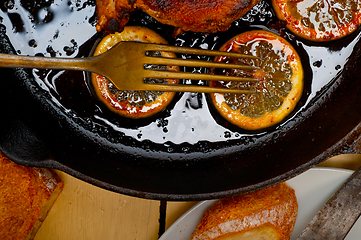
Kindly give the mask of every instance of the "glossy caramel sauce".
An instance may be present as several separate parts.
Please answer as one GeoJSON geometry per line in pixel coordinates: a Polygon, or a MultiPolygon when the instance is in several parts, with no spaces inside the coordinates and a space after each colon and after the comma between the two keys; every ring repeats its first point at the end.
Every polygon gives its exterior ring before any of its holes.
{"type": "MultiPolygon", "coordinates": [[[[92,131],[99,131],[112,132],[112,142],[117,143],[126,140],[131,144],[141,141],[145,150],[149,143],[161,144],[171,153],[175,145],[183,143],[194,144],[202,142],[223,142],[231,140],[236,140],[245,145],[258,137],[288,125],[291,120],[302,117],[302,113],[322,95],[325,89],[333,83],[336,76],[341,73],[346,62],[359,38],[358,31],[343,39],[336,42],[319,44],[299,39],[283,28],[284,24],[276,18],[271,5],[269,1],[262,1],[241,18],[234,22],[232,26],[228,31],[209,34],[186,32],[174,37],[175,28],[163,25],[141,11],[133,12],[128,25],[139,25],[152,29],[161,35],[172,45],[186,46],[205,49],[218,49],[230,38],[242,32],[253,29],[260,29],[269,30],[281,35],[293,45],[300,56],[305,70],[305,85],[303,95],[296,109],[286,120],[274,127],[256,132],[250,132],[235,127],[229,124],[216,113],[208,101],[208,95],[200,93],[179,93],[170,106],[160,114],[144,120],[135,121],[120,117],[110,112],[95,99],[92,94],[92,86],[88,85],[88,73],[80,72],[41,70],[33,69],[32,72],[39,86],[50,93],[53,100],[71,117],[77,118],[92,131]]],[[[7,0],[0,7],[0,23],[6,26],[7,34],[18,54],[27,55],[37,55],[49,57],[84,57],[89,56],[103,34],[95,32],[95,0],[35,0],[31,1],[17,0],[7,0]]],[[[205,85],[205,81],[196,81],[184,80],[185,84],[194,84],[205,85]]],[[[208,70],[201,68],[188,69],[193,72],[204,72],[208,70]]],[[[181,58],[209,58],[182,55],[181,58]]],[[[187,146],[182,146],[181,152],[187,152],[187,146]]]]}

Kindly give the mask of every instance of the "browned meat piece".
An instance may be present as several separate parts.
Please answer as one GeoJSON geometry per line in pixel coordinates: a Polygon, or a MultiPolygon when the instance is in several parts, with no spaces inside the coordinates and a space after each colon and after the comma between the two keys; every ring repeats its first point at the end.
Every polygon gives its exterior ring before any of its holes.
{"type": "Polygon", "coordinates": [[[241,17],[261,0],[179,0],[97,0],[97,9],[98,21],[97,30],[106,32],[113,31],[121,31],[124,26],[129,20],[129,12],[137,8],[141,9],[148,14],[160,22],[166,24],[174,26],[184,31],[203,32],[211,32],[224,31],[228,29],[233,21],[241,17]]]}
{"type": "Polygon", "coordinates": [[[126,24],[129,20],[129,13],[135,9],[133,7],[135,0],[96,0],[96,9],[98,20],[97,26],[96,27],[97,31],[102,31],[107,34],[114,32],[121,32],[126,24]]]}
{"type": "Polygon", "coordinates": [[[185,31],[202,32],[212,32],[225,31],[230,27],[231,23],[241,17],[261,0],[179,0],[137,0],[136,6],[140,8],[154,18],[163,23],[177,27],[185,31]]]}

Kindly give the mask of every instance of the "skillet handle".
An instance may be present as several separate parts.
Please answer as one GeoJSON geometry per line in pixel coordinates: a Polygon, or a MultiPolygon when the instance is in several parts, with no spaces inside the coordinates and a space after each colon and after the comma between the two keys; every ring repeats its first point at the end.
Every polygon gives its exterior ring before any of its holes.
{"type": "Polygon", "coordinates": [[[321,160],[317,166],[322,167],[328,167],[349,169],[354,171],[361,167],[361,121],[353,130],[337,143],[322,154],[320,158],[321,160]],[[335,156],[342,155],[345,154],[350,154],[349,156],[340,158],[332,158],[335,156]]]}
{"type": "Polygon", "coordinates": [[[339,153],[337,154],[361,154],[361,121],[345,138],[341,140],[342,142],[342,149],[339,149],[339,153]]]}

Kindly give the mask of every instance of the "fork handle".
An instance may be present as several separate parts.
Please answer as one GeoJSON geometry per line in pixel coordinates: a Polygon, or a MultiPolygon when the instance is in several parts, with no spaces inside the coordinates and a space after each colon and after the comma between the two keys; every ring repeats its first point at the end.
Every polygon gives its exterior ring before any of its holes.
{"type": "Polygon", "coordinates": [[[13,68],[30,68],[53,69],[72,70],[76,70],[91,71],[90,67],[92,58],[61,58],[45,57],[27,56],[7,54],[0,54],[0,67],[13,68]]]}

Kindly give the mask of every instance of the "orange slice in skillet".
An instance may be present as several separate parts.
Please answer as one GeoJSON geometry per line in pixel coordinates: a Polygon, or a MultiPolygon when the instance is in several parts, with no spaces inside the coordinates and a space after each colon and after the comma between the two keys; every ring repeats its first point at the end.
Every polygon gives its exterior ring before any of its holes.
{"type": "Polygon", "coordinates": [[[259,59],[238,59],[223,57],[217,57],[214,61],[223,62],[236,63],[258,67],[259,69],[255,71],[217,69],[219,74],[257,78],[260,82],[210,82],[211,86],[225,87],[230,88],[238,88],[246,90],[255,90],[257,93],[249,94],[228,94],[214,93],[210,94],[213,104],[218,111],[226,120],[239,127],[249,130],[256,130],[266,128],[281,122],[284,118],[292,112],[301,96],[303,89],[303,70],[300,58],[294,48],[284,39],[277,35],[267,31],[258,30],[243,33],[234,37],[224,44],[220,50],[225,51],[242,53],[259,57],[259,59]]]}
{"type": "MultiPolygon", "coordinates": [[[[161,111],[166,108],[175,96],[176,92],[144,91],[120,91],[108,80],[104,76],[92,73],[92,83],[95,94],[110,110],[122,116],[135,119],[149,117],[161,111]]],[[[149,42],[163,44],[167,44],[166,40],[152,30],[142,27],[125,27],[124,32],[111,34],[102,39],[95,50],[94,55],[98,55],[106,51],[121,41],[128,41],[149,42]]],[[[176,84],[178,80],[168,79],[146,79],[147,82],[176,84]]],[[[160,54],[167,57],[175,57],[174,53],[164,53],[154,52],[149,54],[151,54],[155,56],[160,54]]],[[[168,68],[165,66],[151,65],[146,67],[157,69],[168,68]]],[[[167,67],[171,70],[179,70],[175,67],[167,67]]]]}
{"type": "Polygon", "coordinates": [[[361,2],[357,0],[272,0],[275,11],[279,19],[287,21],[287,27],[295,34],[306,39],[314,41],[327,41],[341,38],[355,31],[360,24],[361,6],[361,2]]]}

